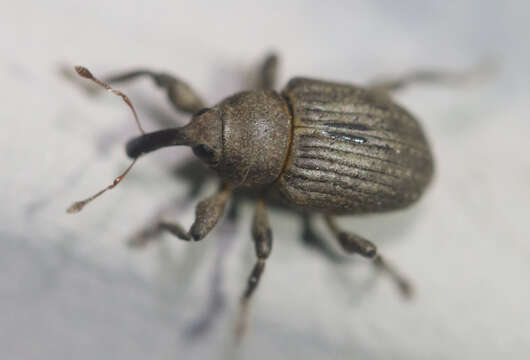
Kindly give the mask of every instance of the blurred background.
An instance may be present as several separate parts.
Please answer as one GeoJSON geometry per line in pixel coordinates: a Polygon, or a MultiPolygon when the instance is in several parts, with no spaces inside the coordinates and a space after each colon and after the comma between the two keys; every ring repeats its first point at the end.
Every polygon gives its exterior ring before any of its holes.
{"type": "MultiPolygon", "coordinates": [[[[530,57],[528,7],[525,1],[489,1],[467,0],[450,3],[419,1],[269,1],[258,4],[246,1],[201,2],[179,1],[21,1],[0,3],[0,116],[3,129],[0,133],[0,357],[4,359],[346,359],[524,359],[530,351],[530,244],[529,240],[530,158],[528,149],[530,57]],[[413,281],[417,295],[409,302],[401,298],[390,280],[379,274],[364,259],[327,256],[304,243],[303,225],[296,215],[277,209],[269,212],[274,234],[274,247],[259,288],[252,301],[247,334],[238,348],[232,344],[239,299],[255,259],[250,233],[253,202],[242,203],[237,221],[225,220],[202,242],[189,244],[165,234],[144,249],[131,249],[126,242],[160,212],[188,227],[192,223],[195,203],[215,189],[215,177],[197,190],[186,169],[174,173],[193,157],[189,149],[167,149],[140,160],[128,178],[119,186],[75,216],[64,213],[67,205],[104,187],[129,164],[122,148],[126,140],[138,133],[130,112],[118,97],[88,90],[63,69],[83,63],[98,76],[139,66],[171,72],[188,81],[212,104],[248,86],[253,72],[270,50],[280,54],[280,87],[296,75],[363,84],[379,76],[396,75],[419,68],[464,70],[489,57],[500,65],[495,77],[465,86],[417,85],[396,94],[396,99],[420,119],[430,139],[437,159],[437,175],[427,194],[415,207],[394,214],[339,219],[342,226],[369,238],[413,281]]],[[[133,101],[147,131],[187,122],[189,117],[174,112],[163,94],[146,79],[120,86],[133,101]]],[[[319,221],[314,222],[317,234],[331,240],[331,235],[319,221]]]]}

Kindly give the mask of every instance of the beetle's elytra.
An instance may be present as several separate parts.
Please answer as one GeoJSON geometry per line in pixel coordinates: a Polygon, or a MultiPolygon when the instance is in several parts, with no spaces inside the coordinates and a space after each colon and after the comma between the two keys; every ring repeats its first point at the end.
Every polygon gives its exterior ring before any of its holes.
{"type": "Polygon", "coordinates": [[[293,112],[293,136],[288,163],[279,179],[278,186],[284,197],[297,205],[333,214],[350,214],[392,210],[406,206],[417,200],[432,177],[433,161],[426,139],[417,121],[405,110],[384,96],[373,91],[348,85],[298,78],[290,81],[283,93],[293,112]]]}
{"type": "MultiPolygon", "coordinates": [[[[153,79],[155,84],[166,91],[169,99],[176,109],[192,115],[192,119],[186,126],[142,134],[127,143],[126,152],[133,159],[160,148],[177,145],[189,145],[197,157],[218,173],[222,184],[216,193],[198,204],[194,223],[188,232],[177,224],[160,221],[157,228],[167,230],[183,240],[201,240],[211,231],[223,214],[225,206],[233,190],[241,185],[255,190],[260,197],[257,205],[252,228],[257,258],[242,299],[244,305],[257,286],[272,246],[272,236],[264,205],[272,194],[281,198],[286,203],[310,213],[321,214],[344,250],[370,258],[393,277],[406,295],[411,291],[408,283],[387,264],[371,242],[358,235],[341,230],[334,219],[335,215],[388,211],[409,206],[421,196],[433,175],[433,161],[430,149],[420,125],[411,114],[391,100],[389,92],[421,78],[416,72],[403,78],[362,87],[304,78],[292,78],[281,92],[274,91],[277,58],[273,55],[267,58],[261,69],[259,82],[255,90],[240,92],[209,108],[191,87],[181,80],[170,75],[143,70],[110,77],[106,81],[113,83],[144,76],[153,79]]],[[[77,212],[87,203],[115,185],[129,172],[130,167],[111,186],[88,199],[74,204],[68,212],[77,212]]],[[[96,79],[85,68],[77,68],[79,74],[111,89],[108,85],[96,79]]],[[[123,97],[133,110],[132,104],[124,94],[112,89],[114,93],[123,97]]],[[[429,78],[440,78],[433,73],[421,72],[429,78]]]]}

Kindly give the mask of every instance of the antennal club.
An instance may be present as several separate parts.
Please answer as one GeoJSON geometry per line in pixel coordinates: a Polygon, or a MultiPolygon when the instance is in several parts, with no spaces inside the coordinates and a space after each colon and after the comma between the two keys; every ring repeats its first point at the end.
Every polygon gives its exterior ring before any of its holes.
{"type": "MultiPolygon", "coordinates": [[[[146,134],[142,127],[135,109],[129,98],[122,92],[114,89],[106,83],[94,77],[92,73],[86,68],[82,66],[75,66],[75,70],[79,76],[88,79],[92,81],[114,94],[121,97],[131,110],[134,116],[137,125],[141,133],[146,134]]],[[[108,186],[86,199],[74,202],[66,211],[68,213],[79,213],[88,203],[97,198],[107,191],[112,189],[122,181],[132,168],[136,162],[138,157],[135,157],[129,167],[108,186]]]]}
{"type": "Polygon", "coordinates": [[[77,65],[79,66],[75,66],[75,70],[79,76],[90,80],[94,82],[108,91],[116,95],[121,97],[125,103],[129,106],[133,113],[136,122],[139,129],[142,134],[146,134],[142,127],[135,109],[131,101],[125,94],[118,90],[113,89],[110,85],[94,77],[92,73],[85,67],[77,65]]]}
{"type": "Polygon", "coordinates": [[[113,181],[113,183],[86,199],[79,201],[74,202],[66,211],[69,213],[77,213],[81,211],[84,207],[88,203],[100,196],[108,190],[112,189],[120,183],[125,177],[131,169],[136,162],[137,158],[135,158],[126,170],[119,176],[113,181]]]}

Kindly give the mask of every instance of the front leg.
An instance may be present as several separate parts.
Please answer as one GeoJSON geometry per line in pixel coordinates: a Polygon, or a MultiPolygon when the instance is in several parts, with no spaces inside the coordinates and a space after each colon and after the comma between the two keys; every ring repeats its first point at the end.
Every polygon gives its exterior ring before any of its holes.
{"type": "Polygon", "coordinates": [[[227,185],[222,185],[217,193],[203,200],[197,205],[195,213],[195,220],[188,232],[179,224],[160,220],[154,223],[154,225],[148,227],[133,238],[129,243],[133,246],[138,246],[145,245],[151,239],[163,231],[168,231],[180,239],[187,241],[193,240],[198,241],[202,240],[215,226],[223,215],[226,204],[232,192],[232,188],[227,185]]]}
{"type": "Polygon", "coordinates": [[[227,185],[222,185],[218,192],[202,201],[196,206],[196,218],[188,233],[191,238],[196,241],[202,240],[215,226],[224,213],[225,206],[232,192],[232,188],[227,185]]]}
{"type": "Polygon", "coordinates": [[[152,79],[157,86],[163,89],[167,92],[168,99],[173,106],[178,110],[187,113],[193,114],[204,108],[205,108],[205,103],[193,88],[186,82],[168,73],[157,72],[145,69],[137,69],[128,72],[112,75],[105,78],[106,81],[112,83],[123,82],[135,79],[141,77],[148,77],[152,79]]]}
{"type": "Polygon", "coordinates": [[[411,285],[394,267],[390,265],[378,251],[376,246],[371,242],[353,233],[344,231],[339,228],[334,218],[329,215],[325,215],[324,217],[327,224],[330,229],[337,238],[341,246],[346,252],[360,255],[368,258],[372,260],[375,266],[390,276],[395,282],[403,296],[408,297],[412,296],[413,289],[411,285]]]}

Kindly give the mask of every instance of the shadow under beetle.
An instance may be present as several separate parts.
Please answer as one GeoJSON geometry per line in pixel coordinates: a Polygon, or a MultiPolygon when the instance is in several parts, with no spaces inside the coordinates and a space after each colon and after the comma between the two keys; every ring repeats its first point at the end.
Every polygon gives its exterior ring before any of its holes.
{"type": "Polygon", "coordinates": [[[206,237],[220,219],[233,190],[241,186],[253,189],[259,196],[253,220],[252,231],[257,259],[242,297],[243,310],[257,286],[272,248],[272,235],[266,212],[266,200],[277,199],[304,212],[320,214],[344,250],[370,259],[393,278],[404,295],[411,295],[411,286],[384,259],[372,242],[358,235],[342,230],[335,221],[335,215],[374,213],[407,207],[420,198],[433,175],[433,159],[427,140],[417,120],[406,110],[391,100],[389,93],[414,82],[460,80],[467,75],[429,71],[412,72],[400,78],[374,83],[366,87],[302,78],[291,79],[281,93],[274,91],[278,57],[271,55],[264,60],[255,90],[239,92],[208,109],[199,95],[186,82],[167,74],[143,70],[133,71],[107,78],[106,82],[115,83],[142,77],[150,77],[157,86],[165,90],[172,105],[178,110],[193,115],[190,123],[182,127],[145,133],[139,123],[133,105],[125,95],[94,77],[86,68],[76,67],[78,74],[94,81],[122,98],[131,107],[142,134],[126,143],[126,153],[134,162],[111,185],[89,198],[73,204],[67,212],[79,212],[87,203],[118,184],[126,175],[140,156],[163,147],[179,145],[190,145],[195,155],[219,175],[221,184],[217,193],[200,202],[196,208],[196,218],[188,232],[178,224],[161,221],[156,226],[157,231],[166,230],[181,239],[199,241],[206,237]]]}

